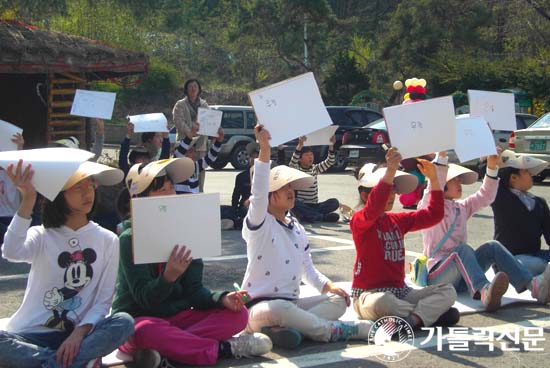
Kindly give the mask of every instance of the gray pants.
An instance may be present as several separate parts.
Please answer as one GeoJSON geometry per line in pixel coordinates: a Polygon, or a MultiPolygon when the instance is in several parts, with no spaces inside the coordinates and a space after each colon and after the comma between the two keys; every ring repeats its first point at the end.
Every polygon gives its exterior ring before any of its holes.
{"type": "Polygon", "coordinates": [[[336,295],[318,295],[316,296],[302,298],[295,301],[289,301],[280,299],[260,302],[249,308],[249,318],[247,328],[244,330],[249,333],[260,332],[263,327],[270,326],[291,327],[296,329],[303,335],[315,341],[328,342],[331,336],[332,326],[331,322],[339,319],[346,312],[346,303],[344,298],[336,295]]]}
{"type": "Polygon", "coordinates": [[[416,314],[423,322],[424,326],[429,327],[445,312],[453,305],[457,297],[456,292],[452,285],[444,284],[429,286],[419,289],[414,289],[409,292],[405,298],[400,299],[390,292],[364,292],[358,297],[353,300],[354,309],[360,319],[365,319],[374,321],[385,316],[396,316],[405,318],[412,313],[416,314]]]}

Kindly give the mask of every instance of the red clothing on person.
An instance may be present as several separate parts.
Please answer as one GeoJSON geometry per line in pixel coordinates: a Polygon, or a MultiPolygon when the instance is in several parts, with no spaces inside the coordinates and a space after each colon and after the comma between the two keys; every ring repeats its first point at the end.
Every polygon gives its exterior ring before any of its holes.
{"type": "Polygon", "coordinates": [[[412,212],[393,213],[384,211],[386,203],[392,189],[392,185],[381,181],[371,190],[364,208],[353,215],[350,225],[356,250],[352,288],[367,290],[390,287],[400,288],[404,287],[405,269],[405,258],[404,235],[410,231],[416,231],[433,226],[441,221],[444,215],[443,198],[443,192],[439,190],[432,190],[428,208],[412,212]]]}

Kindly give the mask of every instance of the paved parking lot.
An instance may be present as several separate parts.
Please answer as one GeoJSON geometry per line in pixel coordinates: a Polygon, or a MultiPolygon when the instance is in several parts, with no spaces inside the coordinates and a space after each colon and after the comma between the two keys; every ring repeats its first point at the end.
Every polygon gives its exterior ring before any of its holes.
{"type": "MultiPolygon", "coordinates": [[[[512,331],[516,328],[541,327],[544,333],[543,340],[536,347],[542,351],[527,351],[522,344],[514,344],[511,335],[505,338],[510,350],[518,347],[519,351],[507,351],[501,347],[500,341],[494,344],[494,352],[487,346],[480,346],[470,342],[468,351],[451,351],[445,339],[438,348],[436,336],[420,346],[427,336],[426,332],[416,334],[415,347],[407,346],[392,349],[396,352],[407,348],[411,352],[399,363],[389,363],[378,359],[381,350],[360,342],[327,344],[307,342],[299,349],[292,351],[276,349],[268,355],[259,359],[247,359],[220,361],[218,367],[233,366],[262,367],[274,366],[309,367],[374,367],[406,365],[410,367],[454,367],[463,366],[486,367],[540,367],[547,366],[550,355],[550,316],[548,307],[525,303],[510,306],[491,314],[483,313],[464,316],[458,326],[469,327],[469,338],[472,338],[472,328],[488,328],[500,333],[512,331]]],[[[348,224],[331,224],[306,225],[312,245],[314,262],[319,270],[335,281],[350,281],[355,254],[348,224]]],[[[224,231],[222,235],[223,241],[223,256],[217,260],[207,262],[204,273],[206,286],[215,289],[231,289],[233,282],[242,280],[246,265],[246,248],[239,231],[224,231]]],[[[9,264],[0,260],[0,318],[9,316],[18,306],[22,298],[26,282],[25,273],[29,271],[26,265],[9,264]]],[[[355,206],[358,200],[357,189],[351,171],[339,174],[324,174],[319,177],[320,199],[334,197],[351,206],[355,206]]],[[[206,181],[206,192],[221,192],[221,204],[229,204],[236,171],[227,169],[220,171],[208,171],[206,181]]],[[[491,209],[485,209],[472,217],[469,226],[469,242],[475,246],[491,238],[493,229],[491,209]]],[[[406,236],[407,251],[422,252],[421,237],[419,233],[413,233],[406,236]]],[[[546,198],[550,198],[550,183],[546,182],[533,188],[533,192],[546,198]]],[[[464,188],[465,196],[480,187],[480,182],[464,188]]],[[[402,210],[397,201],[395,210],[402,210]]],[[[413,260],[409,255],[407,261],[413,260]]]]}

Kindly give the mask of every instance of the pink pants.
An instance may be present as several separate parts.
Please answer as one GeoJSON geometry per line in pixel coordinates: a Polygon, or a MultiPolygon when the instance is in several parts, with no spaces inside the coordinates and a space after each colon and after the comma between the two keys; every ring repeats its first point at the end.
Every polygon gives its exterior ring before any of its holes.
{"type": "Polygon", "coordinates": [[[135,317],[135,332],[124,345],[118,348],[123,352],[131,354],[140,349],[153,349],[157,351],[164,357],[176,362],[194,365],[212,365],[217,362],[219,341],[227,340],[244,329],[248,320],[248,311],[244,308],[239,312],[233,312],[227,309],[193,310],[183,311],[174,316],[165,318],[155,317],[135,317]]]}

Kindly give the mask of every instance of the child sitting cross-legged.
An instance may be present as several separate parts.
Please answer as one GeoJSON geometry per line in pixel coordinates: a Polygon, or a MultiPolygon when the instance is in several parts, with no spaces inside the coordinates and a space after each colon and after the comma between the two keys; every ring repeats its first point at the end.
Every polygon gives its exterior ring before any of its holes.
{"type": "Polygon", "coordinates": [[[340,341],[351,339],[367,339],[371,323],[365,321],[358,323],[337,321],[343,315],[350,300],[349,295],[316,269],[312,262],[310,245],[304,228],[288,211],[294,207],[295,190],[309,187],[314,179],[310,175],[284,165],[278,166],[270,170],[270,133],[259,124],[255,128],[255,135],[260,147],[258,159],[255,160],[249,209],[243,225],[242,235],[247,244],[247,254],[248,262],[242,286],[248,290],[252,299],[247,305],[249,309],[249,319],[246,331],[253,332],[261,331],[270,336],[274,344],[286,348],[295,348],[300,344],[303,336],[319,342],[340,341]],[[304,298],[300,298],[300,283],[303,281],[317,290],[322,294],[304,298]]]}
{"type": "Polygon", "coordinates": [[[29,227],[33,208],[37,195],[32,179],[34,172],[30,164],[25,167],[21,161],[16,165],[7,166],[7,174],[21,194],[21,203],[8,228],[2,248],[2,257],[12,262],[25,262],[31,265],[28,281],[22,304],[10,319],[5,331],[0,331],[0,367],[98,367],[101,358],[114,350],[133,333],[133,320],[127,313],[115,313],[108,316],[115,287],[118,266],[119,242],[114,234],[89,220],[96,197],[95,193],[97,185],[115,185],[123,179],[123,171],[93,162],[84,162],[68,180],[53,201],[44,198],[42,210],[42,225],[29,227]]]}
{"type": "MultiPolygon", "coordinates": [[[[166,262],[155,264],[133,264],[132,243],[133,233],[130,219],[123,222],[123,231],[120,237],[120,260],[118,280],[113,307],[113,311],[124,311],[135,317],[135,333],[119,350],[132,355],[139,367],[155,368],[170,366],[170,361],[192,365],[213,365],[221,358],[261,355],[271,351],[272,343],[267,336],[260,334],[248,334],[232,337],[245,328],[249,316],[243,302],[247,291],[234,292],[214,292],[203,286],[203,263],[201,259],[193,259],[191,251],[183,245],[176,245],[166,262]]],[[[174,183],[182,182],[192,175],[195,167],[193,161],[188,158],[177,158],[136,165],[130,169],[127,182],[131,197],[151,197],[175,195],[174,183]]],[[[129,205],[123,205],[123,213],[129,205]]]]}
{"type": "MultiPolygon", "coordinates": [[[[487,171],[480,189],[462,200],[462,184],[473,184],[477,179],[477,173],[457,165],[447,165],[446,152],[440,152],[435,159],[439,180],[446,183],[444,189],[444,218],[434,226],[423,231],[424,254],[428,257],[428,284],[450,283],[459,291],[468,290],[473,299],[481,299],[486,311],[496,311],[500,306],[502,297],[511,282],[518,293],[529,289],[533,297],[543,304],[550,302],[550,266],[539,276],[533,277],[527,268],[518,261],[500,242],[493,240],[487,241],[475,249],[467,243],[467,221],[475,213],[481,209],[490,205],[495,199],[498,188],[498,154],[487,157],[487,171]],[[498,271],[492,281],[488,280],[485,273],[493,265],[498,271]]],[[[430,183],[418,208],[425,208],[431,198],[430,183]]]]}
{"type": "Polygon", "coordinates": [[[359,193],[364,207],[353,215],[350,225],[357,253],[352,286],[353,306],[359,318],[373,320],[386,316],[397,316],[403,318],[415,329],[436,325],[449,326],[456,324],[459,318],[458,310],[452,307],[456,299],[456,293],[452,286],[443,284],[434,285],[420,289],[413,289],[405,284],[405,254],[404,237],[406,233],[430,227],[442,220],[443,212],[443,195],[439,187],[434,165],[427,160],[419,159],[417,165],[420,172],[429,179],[433,186],[431,201],[426,209],[410,212],[391,213],[396,193],[408,193],[416,189],[418,181],[415,176],[397,170],[401,160],[401,155],[396,149],[390,148],[386,155],[387,168],[378,168],[373,164],[366,164],[359,173],[359,193]]]}

